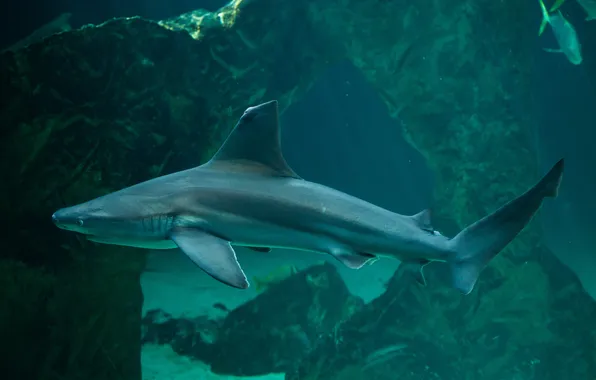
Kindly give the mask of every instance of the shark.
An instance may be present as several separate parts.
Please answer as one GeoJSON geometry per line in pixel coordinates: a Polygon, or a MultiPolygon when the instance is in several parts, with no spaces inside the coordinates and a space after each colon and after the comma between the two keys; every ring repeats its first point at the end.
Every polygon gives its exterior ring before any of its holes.
{"type": "Polygon", "coordinates": [[[57,210],[50,218],[57,227],[84,235],[93,242],[153,249],[179,249],[202,270],[220,282],[239,289],[248,289],[249,283],[233,248],[241,246],[264,253],[277,248],[314,252],[329,255],[350,268],[357,269],[382,257],[400,259],[404,267],[424,283],[423,267],[432,262],[446,262],[451,271],[451,286],[466,295],[473,290],[481,272],[497,254],[505,248],[531,220],[546,198],[557,196],[564,168],[563,158],[557,162],[547,174],[526,192],[464,229],[452,238],[446,237],[432,227],[430,209],[411,215],[399,214],[327,186],[306,180],[297,175],[284,158],[281,147],[278,102],[273,100],[246,109],[233,129],[210,160],[199,166],[151,179],[83,203],[57,210]]]}

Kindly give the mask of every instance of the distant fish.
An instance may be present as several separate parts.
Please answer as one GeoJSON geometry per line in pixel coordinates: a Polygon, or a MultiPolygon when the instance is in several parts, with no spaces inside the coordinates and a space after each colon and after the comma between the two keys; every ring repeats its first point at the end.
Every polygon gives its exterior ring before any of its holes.
{"type": "Polygon", "coordinates": [[[223,304],[218,302],[212,305],[214,308],[225,312],[229,312],[230,310],[223,304]]]}
{"type": "Polygon", "coordinates": [[[538,35],[542,35],[547,24],[550,24],[556,39],[559,45],[559,49],[543,49],[548,52],[563,53],[572,64],[577,65],[582,64],[581,45],[578,39],[577,34],[572,24],[566,20],[560,11],[552,15],[549,14],[542,0],[539,0],[543,16],[543,18],[538,35]]]}
{"type": "Polygon", "coordinates": [[[72,15],[71,13],[63,13],[54,19],[38,28],[29,35],[2,51],[14,51],[25,47],[52,35],[62,32],[71,30],[72,28],[69,22],[72,15]]]}
{"type": "MultiPolygon", "coordinates": [[[[596,0],[577,0],[580,6],[584,9],[587,14],[586,21],[596,20],[596,0]]],[[[553,12],[559,8],[566,0],[557,0],[553,6],[551,7],[550,12],[553,12]]]]}

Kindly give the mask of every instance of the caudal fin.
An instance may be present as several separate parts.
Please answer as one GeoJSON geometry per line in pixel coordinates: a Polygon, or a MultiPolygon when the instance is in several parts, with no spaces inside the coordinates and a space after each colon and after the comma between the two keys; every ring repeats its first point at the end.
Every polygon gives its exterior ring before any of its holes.
{"type": "Polygon", "coordinates": [[[553,167],[536,185],[522,195],[506,204],[496,211],[474,223],[463,230],[459,234],[449,241],[450,248],[454,253],[454,257],[450,262],[453,286],[465,294],[469,294],[473,289],[481,272],[488,264],[528,223],[540,207],[544,198],[557,196],[564,169],[564,160],[560,159],[553,167]]]}

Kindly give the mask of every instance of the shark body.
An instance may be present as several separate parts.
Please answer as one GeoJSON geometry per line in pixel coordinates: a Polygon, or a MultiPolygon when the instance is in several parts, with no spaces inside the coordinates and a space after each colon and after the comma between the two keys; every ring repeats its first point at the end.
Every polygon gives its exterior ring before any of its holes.
{"type": "Polygon", "coordinates": [[[78,205],[58,210],[51,218],[58,227],[87,235],[94,242],[157,249],[180,248],[193,262],[214,278],[228,285],[244,289],[250,285],[236,257],[233,246],[245,246],[258,251],[282,248],[330,254],[350,268],[359,268],[378,257],[391,257],[399,259],[423,281],[422,267],[432,261],[448,262],[452,270],[452,286],[466,294],[471,292],[482,270],[526,225],[541,205],[544,197],[556,197],[563,171],[563,160],[559,161],[543,179],[525,193],[489,215],[466,228],[451,240],[432,229],[429,210],[412,216],[400,215],[326,186],[301,179],[288,165],[281,152],[277,101],[272,101],[247,109],[220,149],[209,162],[197,167],[153,179],[78,205]]]}

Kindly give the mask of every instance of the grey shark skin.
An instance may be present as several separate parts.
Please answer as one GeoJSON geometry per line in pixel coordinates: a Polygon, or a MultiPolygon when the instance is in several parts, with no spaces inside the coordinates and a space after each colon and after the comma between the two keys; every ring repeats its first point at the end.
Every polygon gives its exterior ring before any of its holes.
{"type": "Polygon", "coordinates": [[[272,248],[283,248],[329,254],[351,268],[359,268],[378,257],[391,257],[401,259],[405,268],[415,269],[422,282],[422,267],[432,261],[448,262],[452,270],[452,286],[466,294],[472,291],[481,271],[526,225],[540,207],[544,197],[556,197],[563,172],[563,160],[559,161],[534,187],[496,211],[464,229],[451,240],[432,229],[428,210],[412,216],[397,214],[331,188],[302,179],[288,166],[281,152],[277,100],[247,109],[225,142],[210,161],[201,166],[156,178],[72,207],[60,209],[51,217],[58,227],[87,235],[89,240],[102,243],[158,249],[180,248],[194,263],[217,280],[237,288],[246,288],[250,285],[236,258],[233,246],[245,246],[262,252],[272,248]]]}

